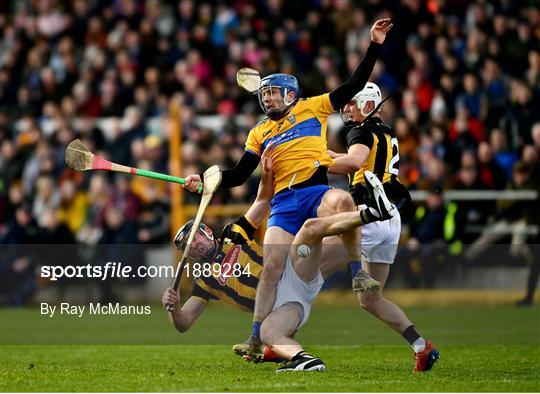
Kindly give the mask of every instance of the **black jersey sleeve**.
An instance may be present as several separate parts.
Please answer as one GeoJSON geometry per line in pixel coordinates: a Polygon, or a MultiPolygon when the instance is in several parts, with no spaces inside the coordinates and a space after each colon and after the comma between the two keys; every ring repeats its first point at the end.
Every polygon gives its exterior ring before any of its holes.
{"type": "Polygon", "coordinates": [[[231,242],[237,245],[245,245],[248,241],[253,240],[256,228],[251,225],[245,216],[241,216],[235,221],[227,224],[224,228],[221,235],[221,239],[222,241],[227,239],[231,242]],[[234,225],[239,226],[244,233],[238,230],[234,225]]]}
{"type": "Polygon", "coordinates": [[[374,142],[373,134],[369,131],[361,127],[353,127],[347,134],[347,149],[353,145],[358,144],[366,145],[370,150],[373,146],[374,142]]]}
{"type": "Polygon", "coordinates": [[[239,217],[234,223],[241,227],[246,233],[246,236],[247,234],[249,240],[253,240],[256,229],[247,219],[244,214],[244,216],[239,217]]]}
{"type": "Polygon", "coordinates": [[[260,161],[259,157],[253,153],[246,151],[242,156],[236,165],[231,169],[226,170],[222,171],[222,180],[219,188],[230,188],[242,185],[249,177],[257,167],[260,161]]]}
{"type": "Polygon", "coordinates": [[[352,99],[356,93],[362,90],[368,81],[378,56],[378,54],[382,45],[372,41],[366,53],[364,58],[353,73],[348,80],[329,93],[329,97],[333,107],[336,111],[340,109],[352,99]]]}

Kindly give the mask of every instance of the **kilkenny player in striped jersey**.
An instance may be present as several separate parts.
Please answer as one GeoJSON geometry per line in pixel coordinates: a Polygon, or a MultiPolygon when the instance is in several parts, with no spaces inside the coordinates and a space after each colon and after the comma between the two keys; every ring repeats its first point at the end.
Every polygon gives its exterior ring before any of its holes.
{"type": "Polygon", "coordinates": [[[409,191],[399,182],[399,150],[398,141],[391,127],[382,122],[379,112],[382,102],[381,91],[376,84],[369,82],[341,111],[344,122],[351,127],[347,134],[347,142],[348,154],[339,154],[329,152],[335,161],[329,172],[349,175],[351,181],[349,189],[359,210],[370,204],[369,191],[366,184],[368,172],[382,182],[386,195],[398,208],[391,219],[371,223],[361,228],[361,243],[362,265],[357,267],[350,266],[353,271],[353,287],[362,281],[363,271],[354,272],[362,267],[373,278],[381,283],[380,288],[368,293],[359,293],[359,302],[365,309],[384,322],[391,328],[402,335],[412,346],[415,357],[414,373],[430,370],[438,359],[439,353],[433,344],[423,338],[403,311],[395,304],[384,298],[382,291],[388,277],[390,267],[396,256],[401,230],[401,221],[399,210],[410,198],[409,191]]]}
{"type": "MultiPolygon", "coordinates": [[[[270,210],[272,172],[270,159],[263,154],[263,174],[257,198],[246,214],[225,227],[219,242],[215,241],[211,229],[202,223],[198,229],[192,247],[191,257],[207,263],[212,266],[217,265],[218,269],[191,269],[190,275],[195,276],[193,291],[184,305],[180,306],[178,294],[170,288],[165,291],[162,301],[164,305],[173,305],[173,310],[169,316],[176,329],[181,332],[187,331],[204,310],[210,300],[219,300],[245,311],[253,311],[256,290],[262,271],[262,249],[253,239],[254,233],[270,210]]],[[[313,293],[313,299],[321,288],[322,280],[338,270],[345,268],[347,261],[347,249],[340,245],[324,245],[321,260],[313,268],[320,272],[320,285],[313,293]]],[[[290,290],[302,281],[289,268],[289,275],[284,275],[278,285],[277,298],[273,309],[281,309],[290,303],[295,304],[295,295],[290,290]],[[296,278],[296,282],[288,282],[288,278],[296,278]]],[[[189,222],[177,232],[174,242],[179,250],[183,250],[193,222],[189,222]]],[[[299,327],[305,323],[309,317],[310,303],[303,303],[303,310],[299,312],[299,327]]],[[[264,352],[264,360],[270,358],[272,354],[267,347],[264,352]]],[[[367,224],[361,213],[357,225],[367,224]]],[[[256,361],[264,361],[246,354],[244,358],[256,361]]],[[[292,361],[292,356],[282,352],[282,356],[292,361]]],[[[314,367],[321,368],[325,365],[322,362],[314,367]]],[[[380,214],[369,221],[374,221],[381,217],[380,214]]],[[[349,212],[354,216],[359,215],[354,212],[349,212]]],[[[306,356],[302,349],[302,357],[306,356]]]]}

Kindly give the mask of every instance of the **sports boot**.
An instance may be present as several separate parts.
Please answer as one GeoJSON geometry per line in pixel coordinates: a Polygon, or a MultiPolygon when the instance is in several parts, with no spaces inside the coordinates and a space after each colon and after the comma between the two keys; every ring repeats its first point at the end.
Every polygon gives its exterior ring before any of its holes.
{"type": "Polygon", "coordinates": [[[380,181],[375,174],[369,171],[364,171],[364,177],[366,186],[370,195],[370,200],[373,200],[374,207],[378,212],[380,216],[380,220],[387,220],[393,217],[396,207],[390,201],[386,195],[383,185],[380,181]]]}
{"type": "Polygon", "coordinates": [[[277,369],[276,372],[286,372],[309,371],[314,371],[325,372],[326,367],[323,361],[319,358],[307,354],[294,361],[292,361],[277,369]]]}
{"type": "Polygon", "coordinates": [[[369,291],[378,290],[380,287],[380,282],[372,278],[367,272],[362,269],[360,269],[357,273],[353,279],[352,284],[352,288],[355,293],[363,293],[369,291]]]}
{"type": "Polygon", "coordinates": [[[426,344],[424,350],[418,353],[414,353],[415,361],[415,366],[412,372],[423,372],[431,370],[433,366],[440,357],[439,352],[432,343],[426,340],[426,344]]]}
{"type": "Polygon", "coordinates": [[[251,335],[248,340],[243,343],[237,344],[233,346],[233,352],[238,355],[249,361],[253,361],[255,363],[259,363],[263,361],[264,354],[263,350],[263,346],[261,340],[255,336],[251,335]]]}

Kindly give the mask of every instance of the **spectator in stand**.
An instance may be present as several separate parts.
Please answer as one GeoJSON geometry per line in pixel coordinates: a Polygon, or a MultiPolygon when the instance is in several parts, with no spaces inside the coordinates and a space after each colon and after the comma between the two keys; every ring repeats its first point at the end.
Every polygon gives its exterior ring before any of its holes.
{"type": "Polygon", "coordinates": [[[533,145],[537,151],[540,151],[540,122],[536,123],[535,123],[531,129],[531,138],[533,145]]]}
{"type": "Polygon", "coordinates": [[[472,73],[466,73],[463,79],[463,85],[464,91],[457,99],[456,107],[465,107],[472,118],[473,117],[482,120],[486,118],[486,100],[483,92],[481,90],[476,75],[472,73]]]}
{"type": "Polygon", "coordinates": [[[486,58],[484,65],[481,71],[481,75],[486,94],[486,108],[485,125],[487,129],[490,129],[497,126],[503,113],[508,100],[507,87],[502,74],[500,66],[494,58],[486,58]]]}
{"type": "Polygon", "coordinates": [[[0,303],[5,303],[15,306],[19,306],[24,305],[34,292],[35,288],[35,260],[32,252],[28,250],[27,244],[38,243],[40,230],[32,216],[31,207],[26,201],[15,208],[14,218],[8,225],[7,230],[2,236],[0,233],[0,244],[3,252],[0,258],[0,290],[0,303]]]}
{"type": "Polygon", "coordinates": [[[421,144],[418,150],[419,164],[419,171],[420,175],[418,184],[416,186],[420,189],[442,189],[447,181],[446,176],[447,167],[443,161],[436,156],[435,147],[433,141],[430,137],[423,135],[421,144]]]}
{"type": "Polygon", "coordinates": [[[78,241],[84,243],[92,245],[97,243],[101,236],[104,223],[104,212],[110,197],[110,185],[106,177],[103,173],[96,173],[91,176],[87,193],[88,207],[87,214],[83,225],[77,234],[78,241]]]}
{"type": "Polygon", "coordinates": [[[528,132],[531,128],[534,122],[538,120],[537,109],[539,104],[538,98],[533,95],[532,87],[522,80],[514,79],[511,84],[510,97],[511,106],[508,106],[504,118],[505,129],[511,137],[512,147],[516,147],[523,144],[530,143],[530,136],[528,132]]]}
{"type": "Polygon", "coordinates": [[[14,182],[19,179],[22,171],[23,160],[19,157],[17,149],[13,140],[8,139],[4,139],[0,147],[0,178],[2,182],[2,187],[6,189],[14,182]]]}
{"type": "Polygon", "coordinates": [[[164,243],[169,239],[170,227],[170,217],[169,213],[170,209],[169,205],[166,200],[162,197],[155,183],[149,183],[145,191],[146,199],[144,204],[141,209],[137,222],[137,241],[146,244],[157,244],[164,243]]]}
{"type": "Polygon", "coordinates": [[[489,189],[501,190],[505,187],[507,180],[504,171],[498,163],[493,159],[493,150],[490,144],[486,142],[481,142],[478,149],[479,173],[479,179],[483,186],[489,189]]]}
{"type": "MultiPolygon", "coordinates": [[[[104,265],[108,262],[116,262],[133,267],[134,273],[139,265],[144,265],[144,257],[137,245],[137,235],[134,226],[125,220],[120,209],[110,204],[104,211],[104,219],[103,230],[98,242],[98,254],[95,263],[104,265]]],[[[116,294],[114,293],[112,284],[115,280],[110,278],[101,282],[101,302],[113,302],[118,299],[116,294]]]]}
{"type": "Polygon", "coordinates": [[[512,179],[512,170],[515,163],[517,162],[518,158],[517,154],[511,150],[508,144],[508,140],[506,135],[499,129],[495,129],[491,131],[490,139],[490,143],[492,150],[493,148],[495,162],[503,169],[506,175],[507,179],[512,179]]]}
{"type": "MultiPolygon", "coordinates": [[[[461,241],[462,243],[469,244],[477,238],[477,230],[486,224],[490,213],[494,211],[494,206],[493,202],[487,201],[476,201],[459,201],[454,203],[456,210],[454,214],[456,231],[453,237],[461,241]]],[[[478,168],[479,168],[474,151],[466,151],[462,153],[461,162],[461,167],[458,173],[455,181],[454,188],[458,190],[481,190],[485,188],[479,178],[478,168]]]]}
{"type": "Polygon", "coordinates": [[[52,177],[43,175],[38,178],[36,184],[36,195],[33,206],[32,213],[37,220],[39,225],[43,227],[44,226],[45,214],[47,210],[55,211],[60,206],[61,198],[59,191],[55,187],[54,180],[52,177]]]}
{"type": "Polygon", "coordinates": [[[407,242],[406,260],[408,261],[409,269],[408,277],[412,287],[419,287],[421,279],[427,287],[434,287],[436,275],[440,268],[441,256],[444,249],[444,229],[445,210],[440,189],[431,189],[425,203],[417,208],[411,226],[411,236],[407,242]],[[416,269],[410,266],[411,264],[416,265],[416,269]],[[420,274],[413,273],[420,270],[420,274]]]}
{"type": "Polygon", "coordinates": [[[47,253],[40,254],[35,258],[40,265],[61,265],[68,264],[77,265],[78,261],[76,250],[70,244],[76,243],[72,232],[64,223],[60,221],[54,210],[48,209],[42,213],[42,223],[39,234],[39,243],[47,246],[47,253]]]}
{"type": "Polygon", "coordinates": [[[68,227],[72,234],[76,234],[83,225],[86,218],[88,203],[87,197],[85,193],[77,189],[77,185],[73,179],[66,179],[61,185],[60,189],[61,201],[57,213],[59,220],[63,222],[68,227]]]}
{"type": "Polygon", "coordinates": [[[418,183],[419,175],[417,168],[417,156],[418,136],[416,131],[413,131],[411,126],[403,116],[396,119],[395,126],[396,137],[398,138],[400,157],[400,175],[406,179],[406,184],[409,185],[418,183]]]}
{"type": "Polygon", "coordinates": [[[537,49],[531,49],[528,54],[528,59],[529,67],[525,73],[526,79],[528,83],[533,89],[537,95],[540,88],[540,51],[537,47],[537,49]]]}
{"type": "Polygon", "coordinates": [[[114,181],[114,193],[109,202],[109,204],[115,207],[122,213],[124,219],[129,223],[135,223],[138,217],[140,210],[140,203],[138,197],[130,190],[130,178],[128,175],[120,174],[115,174],[114,181]]]}

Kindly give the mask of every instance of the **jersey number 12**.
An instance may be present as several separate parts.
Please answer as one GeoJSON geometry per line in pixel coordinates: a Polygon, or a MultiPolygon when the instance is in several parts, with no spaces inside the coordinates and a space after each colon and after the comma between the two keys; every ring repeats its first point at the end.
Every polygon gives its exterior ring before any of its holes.
{"type": "Polygon", "coordinates": [[[388,173],[398,176],[399,170],[399,152],[398,141],[395,137],[390,140],[392,148],[392,157],[389,163],[388,173]]]}

